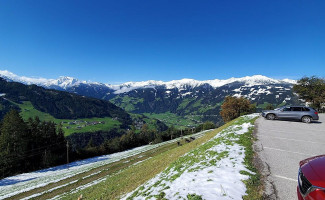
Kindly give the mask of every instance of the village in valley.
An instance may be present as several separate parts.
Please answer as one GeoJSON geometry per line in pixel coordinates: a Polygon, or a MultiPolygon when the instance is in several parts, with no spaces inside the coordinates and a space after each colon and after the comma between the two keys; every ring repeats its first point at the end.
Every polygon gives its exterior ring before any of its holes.
{"type": "Polygon", "coordinates": [[[92,126],[100,124],[105,124],[105,121],[88,121],[78,120],[74,120],[76,121],[68,122],[64,121],[61,123],[66,124],[67,124],[69,125],[64,127],[67,129],[70,129],[74,127],[75,125],[76,127],[74,128],[79,129],[81,129],[87,126],[92,126]]]}

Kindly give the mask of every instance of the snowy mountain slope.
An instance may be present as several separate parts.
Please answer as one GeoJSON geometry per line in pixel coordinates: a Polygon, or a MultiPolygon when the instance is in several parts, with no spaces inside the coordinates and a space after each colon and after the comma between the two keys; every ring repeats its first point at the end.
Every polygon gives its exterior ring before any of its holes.
{"type": "Polygon", "coordinates": [[[33,84],[44,87],[54,89],[61,89],[65,90],[69,88],[75,87],[80,85],[97,86],[105,87],[111,90],[116,94],[126,93],[136,89],[143,88],[148,88],[163,87],[167,89],[176,89],[181,90],[189,87],[193,88],[205,85],[209,85],[214,88],[216,88],[232,83],[237,82],[241,82],[245,84],[245,86],[249,86],[286,83],[291,84],[295,83],[295,80],[286,79],[280,80],[272,79],[265,76],[260,75],[248,76],[240,78],[232,78],[224,80],[217,79],[213,80],[200,81],[192,79],[185,79],[169,81],[168,82],[151,80],[147,81],[135,82],[128,82],[118,85],[98,83],[96,82],[81,81],[72,77],[61,76],[57,79],[33,78],[23,76],[19,76],[13,73],[6,70],[0,70],[0,77],[4,78],[10,81],[20,82],[28,85],[33,84]]]}
{"type": "Polygon", "coordinates": [[[57,89],[60,88],[65,89],[69,87],[72,87],[81,83],[87,83],[84,81],[80,81],[74,78],[70,77],[66,77],[62,76],[57,79],[34,78],[22,76],[19,76],[6,70],[0,70],[0,77],[1,77],[9,81],[19,82],[28,85],[34,84],[40,86],[47,88],[57,89]]]}
{"type": "Polygon", "coordinates": [[[175,80],[167,82],[150,80],[151,81],[135,82],[129,82],[119,85],[110,85],[111,89],[115,89],[115,93],[118,94],[127,92],[131,91],[135,89],[144,88],[153,88],[158,86],[162,86],[168,89],[173,89],[177,88],[179,90],[189,87],[195,88],[203,85],[207,84],[213,87],[213,88],[217,88],[231,83],[237,82],[241,82],[245,83],[245,86],[265,85],[270,84],[276,84],[287,83],[292,84],[296,82],[295,80],[286,79],[280,80],[272,79],[265,76],[259,75],[252,76],[248,76],[241,78],[232,78],[224,80],[220,80],[218,79],[212,80],[200,81],[192,79],[187,79],[175,80]]]}

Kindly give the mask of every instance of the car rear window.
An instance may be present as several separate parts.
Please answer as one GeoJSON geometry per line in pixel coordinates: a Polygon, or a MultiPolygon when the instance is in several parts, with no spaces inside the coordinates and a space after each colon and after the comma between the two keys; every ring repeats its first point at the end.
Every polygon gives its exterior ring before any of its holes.
{"type": "Polygon", "coordinates": [[[310,111],[310,109],[305,107],[303,107],[302,110],[305,111],[310,111]]]}
{"type": "Polygon", "coordinates": [[[292,107],[292,111],[302,111],[302,107],[292,107]]]}

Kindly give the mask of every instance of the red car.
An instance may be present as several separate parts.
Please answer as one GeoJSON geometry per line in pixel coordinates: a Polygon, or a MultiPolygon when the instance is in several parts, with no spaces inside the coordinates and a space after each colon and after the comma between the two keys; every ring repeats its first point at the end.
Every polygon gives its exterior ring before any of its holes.
{"type": "Polygon", "coordinates": [[[325,155],[321,155],[313,157],[300,161],[300,164],[299,162],[300,167],[298,177],[297,195],[299,200],[324,200],[325,198],[325,155]]]}

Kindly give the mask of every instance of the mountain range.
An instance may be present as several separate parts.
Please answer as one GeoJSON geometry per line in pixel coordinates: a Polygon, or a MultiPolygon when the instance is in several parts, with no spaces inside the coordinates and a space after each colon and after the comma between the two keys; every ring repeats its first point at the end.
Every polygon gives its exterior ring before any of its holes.
{"type": "Polygon", "coordinates": [[[67,92],[55,90],[47,89],[34,85],[26,85],[21,83],[15,82],[9,82],[2,78],[0,78],[0,86],[1,98],[10,102],[14,104],[18,104],[24,101],[30,101],[37,110],[48,113],[55,117],[59,119],[75,119],[79,118],[100,117],[119,117],[123,116],[124,119],[130,120],[130,116],[123,110],[111,103],[110,102],[93,98],[86,98],[76,94],[72,94],[67,92]]]}
{"type": "Polygon", "coordinates": [[[213,121],[217,123],[222,123],[219,113],[221,104],[226,96],[244,97],[255,103],[258,109],[263,109],[269,103],[275,106],[290,104],[302,104],[297,95],[293,93],[292,88],[296,81],[288,79],[279,80],[260,75],[249,76],[240,78],[232,78],[224,80],[217,79],[213,80],[200,81],[192,79],[184,79],[165,82],[152,80],[139,82],[127,82],[119,85],[107,84],[95,82],[83,81],[70,77],[66,77],[62,76],[57,79],[31,78],[22,76],[18,76],[8,71],[0,71],[0,76],[8,81],[15,81],[29,85],[34,84],[45,88],[65,91],[81,95],[110,101],[129,112],[149,115],[171,124],[189,126],[198,122],[209,120],[213,121]],[[182,122],[181,118],[187,119],[187,122],[182,122]]]}
{"type": "Polygon", "coordinates": [[[34,84],[40,86],[51,89],[66,90],[70,88],[76,88],[80,86],[85,86],[85,85],[94,87],[96,86],[105,88],[114,92],[114,94],[126,93],[135,89],[143,88],[147,88],[164,87],[167,89],[172,89],[176,88],[181,89],[185,87],[183,86],[198,87],[207,84],[215,88],[235,82],[244,82],[247,86],[284,83],[295,84],[297,81],[289,79],[278,80],[270,78],[260,75],[248,76],[241,78],[232,78],[224,80],[216,79],[212,80],[200,81],[192,79],[185,79],[169,81],[168,82],[151,80],[147,81],[135,82],[127,82],[119,85],[107,84],[96,82],[85,81],[81,81],[75,78],[66,76],[61,76],[57,79],[34,78],[22,76],[19,76],[13,73],[6,70],[0,70],[0,77],[1,77],[9,81],[19,82],[28,85],[34,84]]]}

